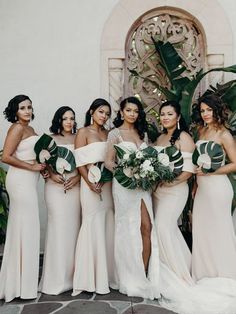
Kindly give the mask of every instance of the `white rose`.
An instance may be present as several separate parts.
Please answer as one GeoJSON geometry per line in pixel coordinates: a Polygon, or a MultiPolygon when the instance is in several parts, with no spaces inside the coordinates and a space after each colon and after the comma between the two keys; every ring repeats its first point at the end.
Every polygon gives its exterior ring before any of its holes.
{"type": "Polygon", "coordinates": [[[146,173],[145,172],[141,172],[140,175],[141,178],[145,178],[146,177],[146,173]]]}
{"type": "Polygon", "coordinates": [[[151,165],[151,161],[149,160],[145,160],[142,164],[141,166],[143,170],[147,170],[150,165],[151,165]]]}
{"type": "Polygon", "coordinates": [[[139,151],[137,151],[136,154],[136,158],[139,159],[143,158],[143,152],[139,151]]]}
{"type": "Polygon", "coordinates": [[[130,156],[130,154],[126,153],[125,153],[123,157],[124,160],[128,160],[130,156]]]}
{"type": "Polygon", "coordinates": [[[147,171],[152,172],[154,171],[154,167],[153,166],[149,166],[147,171]]]}
{"type": "Polygon", "coordinates": [[[69,172],[71,170],[71,166],[65,159],[58,157],[56,163],[56,169],[58,173],[63,174],[65,170],[69,172]]]}
{"type": "Polygon", "coordinates": [[[210,169],[211,167],[211,159],[208,154],[203,154],[201,155],[200,155],[197,161],[197,164],[201,167],[205,168],[206,169],[210,169]]]}
{"type": "Polygon", "coordinates": [[[41,163],[43,163],[51,157],[51,154],[46,150],[42,150],[39,155],[40,164],[41,163]]]}
{"type": "Polygon", "coordinates": [[[160,163],[161,163],[165,166],[169,166],[170,162],[169,157],[167,154],[163,153],[159,153],[158,155],[158,159],[160,163]]]}

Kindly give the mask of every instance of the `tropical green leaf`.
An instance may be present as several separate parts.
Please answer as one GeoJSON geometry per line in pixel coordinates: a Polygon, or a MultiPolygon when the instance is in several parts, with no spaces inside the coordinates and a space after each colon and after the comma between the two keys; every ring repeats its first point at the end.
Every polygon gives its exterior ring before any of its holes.
{"type": "Polygon", "coordinates": [[[236,132],[236,111],[232,113],[229,118],[227,122],[230,129],[233,133],[235,136],[236,132]]]}
{"type": "Polygon", "coordinates": [[[101,173],[101,177],[99,181],[100,182],[104,183],[112,181],[113,177],[113,176],[112,172],[107,169],[104,165],[104,162],[100,162],[96,163],[96,166],[100,169],[101,173]]]}
{"type": "Polygon", "coordinates": [[[221,145],[212,141],[208,141],[201,143],[194,151],[192,157],[193,164],[194,164],[202,168],[202,171],[206,173],[210,172],[214,172],[216,170],[220,167],[221,167],[224,159],[225,158],[223,149],[221,145]]]}
{"type": "Polygon", "coordinates": [[[176,148],[177,147],[173,145],[164,148],[158,153],[161,154],[165,154],[168,156],[169,160],[169,166],[173,171],[173,173],[177,175],[181,173],[182,172],[183,164],[183,158],[182,153],[176,148]]]}
{"type": "Polygon", "coordinates": [[[58,167],[60,167],[60,162],[58,161],[63,161],[67,162],[64,164],[68,166],[66,167],[65,165],[65,171],[68,172],[72,172],[76,169],[76,165],[74,156],[72,152],[67,148],[62,146],[58,146],[57,149],[57,158],[56,163],[53,163],[52,165],[55,171],[61,173],[58,171],[58,167]]]}
{"type": "Polygon", "coordinates": [[[147,147],[143,149],[142,150],[143,153],[146,154],[151,157],[156,158],[158,154],[157,150],[154,148],[150,146],[147,147]]]}
{"type": "Polygon", "coordinates": [[[53,163],[57,157],[57,146],[53,138],[50,136],[46,134],[43,134],[38,140],[35,145],[34,148],[34,150],[36,154],[36,159],[38,163],[46,162],[49,164],[53,163]],[[44,157],[43,155],[44,151],[46,153],[44,157]],[[42,155],[42,159],[41,157],[42,155]]]}
{"type": "Polygon", "coordinates": [[[132,180],[132,178],[127,177],[124,173],[122,169],[118,168],[116,170],[115,168],[114,176],[119,183],[124,187],[128,189],[133,189],[137,188],[137,186],[134,180],[132,180]]]}
{"type": "Polygon", "coordinates": [[[126,151],[122,149],[122,148],[117,145],[114,145],[114,147],[117,153],[117,157],[120,159],[122,159],[124,155],[125,153],[126,155],[126,151]]]}
{"type": "Polygon", "coordinates": [[[229,72],[236,73],[236,65],[232,65],[232,66],[220,68],[214,68],[208,71],[204,72],[201,69],[198,73],[195,78],[192,79],[185,87],[182,92],[182,98],[180,102],[182,111],[182,114],[188,124],[190,123],[190,119],[192,100],[193,96],[197,86],[204,76],[211,72],[216,72],[220,71],[225,72],[229,72]]]}

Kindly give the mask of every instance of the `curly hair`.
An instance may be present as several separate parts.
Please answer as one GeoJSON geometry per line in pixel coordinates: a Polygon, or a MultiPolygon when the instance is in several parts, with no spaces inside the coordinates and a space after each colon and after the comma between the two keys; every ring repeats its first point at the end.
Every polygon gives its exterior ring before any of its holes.
{"type": "Polygon", "coordinates": [[[141,103],[138,98],[134,97],[128,97],[121,101],[120,106],[120,110],[117,114],[116,118],[114,119],[113,124],[117,127],[121,126],[123,124],[124,120],[122,120],[120,111],[123,111],[125,108],[127,103],[135,104],[138,108],[138,117],[134,124],[134,126],[137,131],[140,138],[140,139],[144,139],[145,133],[148,129],[148,125],[146,119],[146,114],[141,103]]]}
{"type": "MultiPolygon", "coordinates": [[[[74,114],[74,118],[75,117],[75,113],[73,109],[68,106],[63,106],[59,108],[58,108],[54,115],[54,116],[52,120],[52,124],[49,129],[52,133],[57,135],[59,134],[63,136],[62,131],[63,131],[63,127],[62,126],[63,120],[62,118],[65,113],[65,112],[70,111],[74,114]]],[[[73,128],[73,133],[76,133],[77,127],[77,125],[75,121],[73,128]]]]}
{"type": "Polygon", "coordinates": [[[201,116],[201,103],[204,103],[211,108],[212,108],[213,112],[213,117],[215,122],[218,126],[223,125],[225,126],[225,122],[227,121],[228,115],[227,110],[227,106],[222,100],[220,97],[214,94],[209,94],[205,95],[202,95],[193,106],[192,109],[192,120],[196,125],[200,126],[204,126],[204,122],[201,116]]]}
{"type": "Polygon", "coordinates": [[[94,112],[100,107],[103,106],[108,106],[111,114],[111,106],[106,100],[101,98],[98,98],[94,100],[87,111],[85,116],[85,120],[84,127],[91,125],[91,117],[94,112]]]}
{"type": "MultiPolygon", "coordinates": [[[[17,121],[18,121],[17,113],[19,109],[19,104],[24,101],[27,100],[28,100],[32,103],[31,99],[28,96],[24,95],[17,95],[9,101],[7,106],[3,112],[3,113],[5,117],[8,121],[13,123],[17,121]]],[[[34,115],[32,112],[32,120],[34,119],[34,115]]]]}
{"type": "MultiPolygon", "coordinates": [[[[184,131],[188,133],[189,133],[189,131],[186,123],[184,119],[181,114],[181,108],[179,103],[175,101],[171,100],[170,101],[166,101],[163,103],[162,104],[159,109],[159,114],[161,114],[162,108],[166,107],[167,106],[171,106],[179,117],[180,117],[179,122],[179,128],[176,127],[170,139],[170,144],[173,146],[177,140],[179,140],[181,132],[184,131]]],[[[164,134],[166,134],[168,129],[164,128],[163,131],[164,134]]]]}

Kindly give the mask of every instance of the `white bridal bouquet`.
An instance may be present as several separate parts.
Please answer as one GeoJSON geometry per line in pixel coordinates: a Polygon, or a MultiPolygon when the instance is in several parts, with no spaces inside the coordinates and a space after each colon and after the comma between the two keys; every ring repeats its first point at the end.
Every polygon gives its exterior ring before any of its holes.
{"type": "Polygon", "coordinates": [[[129,152],[125,151],[117,145],[114,145],[117,152],[118,159],[118,163],[114,171],[114,176],[119,183],[124,187],[129,189],[133,189],[140,188],[144,190],[148,190],[152,189],[154,185],[161,181],[166,181],[171,182],[178,175],[178,171],[182,171],[183,161],[182,154],[174,146],[168,147],[159,152],[154,148],[149,146],[143,149],[140,149],[134,152],[129,152]]]}
{"type": "MultiPolygon", "coordinates": [[[[66,180],[66,173],[69,173],[74,171],[76,167],[75,160],[73,153],[68,149],[65,147],[57,146],[53,138],[47,134],[43,134],[36,143],[34,147],[34,148],[36,155],[36,160],[40,163],[45,163],[49,165],[55,173],[61,174],[63,176],[64,180],[65,182],[66,180]]],[[[66,193],[66,190],[63,191],[66,193]]]]}

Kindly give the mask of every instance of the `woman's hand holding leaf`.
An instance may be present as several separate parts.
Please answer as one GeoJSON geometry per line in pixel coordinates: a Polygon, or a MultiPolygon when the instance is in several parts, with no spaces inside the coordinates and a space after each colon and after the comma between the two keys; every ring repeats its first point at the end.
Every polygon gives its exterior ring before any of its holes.
{"type": "Polygon", "coordinates": [[[50,174],[50,178],[55,182],[59,184],[64,184],[64,179],[62,175],[53,173],[52,171],[50,174]]]}
{"type": "Polygon", "coordinates": [[[69,178],[65,181],[64,182],[64,189],[67,190],[72,189],[74,185],[75,186],[78,182],[79,184],[80,178],[80,176],[78,175],[74,175],[76,176],[73,176],[69,178]]]}

